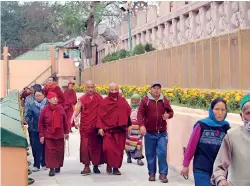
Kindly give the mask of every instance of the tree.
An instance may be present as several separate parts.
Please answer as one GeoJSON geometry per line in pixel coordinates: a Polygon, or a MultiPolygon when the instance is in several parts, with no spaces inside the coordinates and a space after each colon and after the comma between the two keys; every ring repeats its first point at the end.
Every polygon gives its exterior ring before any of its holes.
{"type": "Polygon", "coordinates": [[[1,46],[8,45],[17,46],[21,46],[21,41],[20,43],[22,30],[24,27],[25,23],[25,19],[22,13],[22,9],[16,1],[12,1],[8,2],[9,1],[4,1],[2,2],[1,3],[1,46]]]}

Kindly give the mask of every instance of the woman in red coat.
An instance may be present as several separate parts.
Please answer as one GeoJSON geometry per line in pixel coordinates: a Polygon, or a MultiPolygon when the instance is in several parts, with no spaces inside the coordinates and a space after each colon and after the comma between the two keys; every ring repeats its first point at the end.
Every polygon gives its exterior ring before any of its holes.
{"type": "Polygon", "coordinates": [[[65,100],[64,107],[67,118],[68,126],[70,131],[72,132],[71,129],[71,127],[75,127],[76,129],[79,128],[75,125],[74,120],[72,124],[71,122],[71,120],[74,110],[74,108],[77,102],[77,98],[76,93],[73,89],[73,87],[74,83],[70,82],[69,84],[68,82],[68,86],[67,88],[64,92],[64,96],[65,100]]]}
{"type": "Polygon", "coordinates": [[[51,76],[48,80],[47,84],[45,85],[44,92],[45,96],[47,96],[48,92],[53,92],[57,94],[58,100],[58,104],[62,106],[63,108],[64,106],[64,95],[61,89],[57,84],[55,80],[55,77],[51,76]]]}

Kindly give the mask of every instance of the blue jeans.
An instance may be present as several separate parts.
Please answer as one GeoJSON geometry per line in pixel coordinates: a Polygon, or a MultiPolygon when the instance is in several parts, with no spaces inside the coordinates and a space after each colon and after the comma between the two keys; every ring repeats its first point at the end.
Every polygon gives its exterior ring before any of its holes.
{"type": "Polygon", "coordinates": [[[40,142],[39,133],[34,131],[30,132],[32,133],[32,151],[34,151],[34,167],[40,168],[40,164],[43,168],[45,165],[45,148],[44,144],[41,144],[40,142]]]}
{"type": "Polygon", "coordinates": [[[213,185],[212,185],[210,181],[211,177],[212,176],[207,173],[196,170],[195,169],[193,173],[194,175],[195,186],[215,186],[213,185]]]}
{"type": "Polygon", "coordinates": [[[157,169],[156,166],[156,156],[158,159],[159,173],[167,175],[168,173],[167,154],[167,149],[168,137],[166,132],[164,132],[162,133],[154,134],[146,133],[145,138],[145,149],[147,164],[149,174],[156,174],[157,169]]]}

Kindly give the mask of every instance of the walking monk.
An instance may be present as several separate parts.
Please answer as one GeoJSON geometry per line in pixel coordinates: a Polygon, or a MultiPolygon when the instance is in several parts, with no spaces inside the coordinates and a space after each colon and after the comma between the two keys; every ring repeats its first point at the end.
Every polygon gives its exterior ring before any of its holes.
{"type": "Polygon", "coordinates": [[[113,169],[113,175],[121,175],[119,168],[121,167],[123,158],[123,152],[125,148],[126,134],[127,129],[130,124],[131,126],[130,117],[131,109],[125,98],[121,97],[119,94],[119,88],[117,84],[111,83],[109,87],[109,95],[101,102],[98,113],[97,127],[99,130],[99,134],[103,136],[103,145],[104,159],[107,164],[107,168],[106,169],[107,173],[111,174],[113,169]]]}
{"type": "Polygon", "coordinates": [[[64,137],[67,141],[69,137],[69,132],[66,115],[64,110],[62,106],[57,104],[58,100],[57,95],[53,92],[48,92],[47,97],[49,104],[43,108],[40,115],[39,122],[39,132],[40,142],[45,145],[45,163],[47,168],[50,168],[49,175],[50,176],[54,176],[55,174],[60,172],[60,167],[64,166],[63,165],[64,159],[64,137]]]}
{"type": "Polygon", "coordinates": [[[99,94],[95,92],[95,86],[93,82],[89,80],[85,84],[86,90],[86,94],[82,96],[76,106],[76,108],[71,121],[73,122],[73,120],[77,117],[79,113],[81,113],[80,128],[80,134],[81,138],[80,143],[80,162],[84,164],[85,168],[81,172],[81,174],[87,175],[91,173],[90,166],[90,161],[92,161],[93,166],[94,164],[93,171],[95,173],[100,173],[100,170],[98,169],[98,165],[102,164],[102,145],[103,145],[102,141],[102,136],[98,135],[98,132],[96,128],[97,117],[98,115],[98,110],[100,103],[103,99],[99,94]]]}
{"type": "Polygon", "coordinates": [[[72,132],[71,128],[74,127],[77,129],[78,127],[76,126],[74,120],[72,123],[71,120],[74,110],[74,108],[77,102],[77,98],[76,93],[73,89],[73,87],[74,83],[70,82],[69,84],[68,82],[68,86],[67,88],[64,92],[64,98],[65,100],[64,107],[67,118],[69,130],[72,132]]]}
{"type": "Polygon", "coordinates": [[[60,87],[57,85],[55,77],[51,76],[51,78],[50,76],[46,85],[45,84],[44,93],[46,97],[48,93],[49,92],[53,92],[57,94],[58,101],[58,105],[59,103],[63,108],[64,106],[64,95],[60,87]]]}

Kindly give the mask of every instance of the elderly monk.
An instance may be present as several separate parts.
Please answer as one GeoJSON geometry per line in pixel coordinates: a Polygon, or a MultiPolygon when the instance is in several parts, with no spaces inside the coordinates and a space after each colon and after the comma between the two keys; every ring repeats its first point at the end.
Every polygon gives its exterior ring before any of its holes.
{"type": "Polygon", "coordinates": [[[91,173],[90,166],[90,161],[94,165],[93,170],[94,173],[100,173],[100,170],[98,169],[98,165],[102,164],[102,136],[98,135],[98,132],[96,128],[97,117],[98,115],[98,110],[100,103],[103,99],[99,94],[95,92],[95,86],[93,82],[89,80],[85,83],[86,93],[86,94],[81,97],[80,98],[76,106],[76,108],[71,121],[73,122],[73,121],[81,112],[80,127],[80,134],[81,138],[80,143],[80,162],[84,164],[85,166],[81,174],[87,175],[91,173]]]}
{"type": "Polygon", "coordinates": [[[74,84],[75,83],[69,82],[68,85],[67,89],[64,92],[64,97],[65,101],[64,106],[65,112],[67,117],[69,130],[72,132],[71,128],[74,127],[77,129],[77,125],[76,127],[74,120],[72,123],[71,120],[74,110],[74,108],[77,102],[77,98],[76,93],[73,88],[74,84]]]}
{"type": "Polygon", "coordinates": [[[58,104],[62,106],[63,108],[64,106],[64,95],[61,89],[56,83],[55,77],[51,76],[52,77],[49,77],[48,81],[44,88],[44,92],[46,97],[48,93],[49,92],[53,92],[57,94],[58,102],[58,104]]]}
{"type": "Polygon", "coordinates": [[[48,92],[47,97],[49,104],[43,108],[40,115],[39,122],[39,132],[40,142],[45,145],[45,163],[47,168],[50,168],[49,175],[50,176],[54,176],[55,174],[60,172],[60,167],[64,166],[63,165],[64,159],[64,137],[67,141],[69,137],[69,132],[66,115],[64,110],[62,106],[58,104],[58,100],[57,95],[53,92],[48,92]]]}
{"type": "Polygon", "coordinates": [[[115,83],[111,83],[109,87],[109,93],[107,97],[101,102],[98,113],[97,127],[99,130],[99,134],[103,136],[103,143],[104,159],[107,164],[107,168],[106,169],[107,173],[111,174],[113,172],[114,175],[121,175],[119,168],[121,167],[123,158],[123,152],[125,148],[126,134],[127,129],[129,125],[131,125],[130,117],[131,109],[125,98],[121,97],[119,94],[119,86],[115,83]]]}
{"type": "Polygon", "coordinates": [[[250,166],[250,94],[244,96],[241,101],[240,106],[242,111],[240,115],[244,124],[243,126],[230,130],[224,138],[222,144],[215,160],[213,170],[213,174],[211,180],[214,185],[219,186],[250,186],[250,178],[249,174],[250,166]]]}

